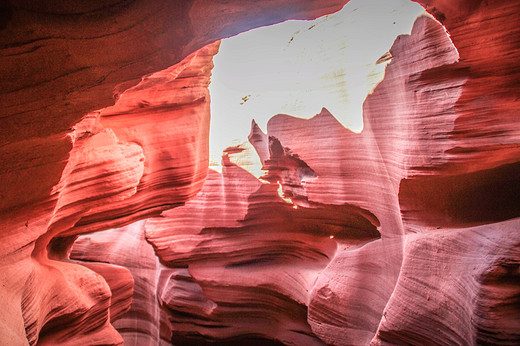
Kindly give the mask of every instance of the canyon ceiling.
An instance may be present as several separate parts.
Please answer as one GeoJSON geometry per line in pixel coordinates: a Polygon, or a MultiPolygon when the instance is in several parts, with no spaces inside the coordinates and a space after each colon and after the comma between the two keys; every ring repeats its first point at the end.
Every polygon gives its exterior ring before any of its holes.
{"type": "Polygon", "coordinates": [[[125,345],[286,344],[290,345],[491,344],[520,344],[520,5],[520,0],[417,0],[429,14],[417,17],[410,34],[399,36],[383,59],[387,63],[384,78],[363,102],[363,129],[359,134],[349,130],[326,108],[307,120],[287,114],[273,114],[264,130],[253,122],[247,143],[225,149],[220,171],[209,169],[210,77],[220,40],[250,29],[293,19],[312,19],[338,11],[349,1],[327,0],[207,1],[85,0],[10,0],[0,2],[0,298],[0,345],[125,345]],[[244,167],[252,155],[261,162],[265,174],[259,179],[244,167]]]}

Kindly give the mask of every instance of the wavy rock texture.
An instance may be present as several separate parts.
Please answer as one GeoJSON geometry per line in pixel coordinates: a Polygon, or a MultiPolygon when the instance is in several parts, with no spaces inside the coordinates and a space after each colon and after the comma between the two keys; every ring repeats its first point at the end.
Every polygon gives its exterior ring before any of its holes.
{"type": "MultiPolygon", "coordinates": [[[[122,94],[114,106],[87,115],[68,137],[72,147],[60,181],[54,188],[50,199],[28,213],[28,208],[22,208],[11,214],[4,213],[8,241],[12,236],[14,247],[3,247],[3,266],[7,272],[22,266],[23,270],[5,280],[14,305],[22,306],[17,319],[5,320],[5,330],[18,331],[19,336],[5,334],[10,343],[21,344],[65,344],[78,341],[88,344],[119,344],[123,341],[110,323],[125,313],[130,307],[134,283],[131,271],[111,264],[85,263],[80,266],[68,260],[69,250],[78,234],[95,231],[126,224],[180,204],[194,196],[201,187],[207,174],[208,160],[209,98],[208,87],[213,55],[218,51],[218,42],[195,52],[173,67],[145,77],[138,85],[122,94]],[[24,237],[17,236],[21,231],[24,237]]],[[[141,292],[141,282],[137,282],[135,296],[141,292]]],[[[133,268],[128,262],[124,267],[133,268]]],[[[148,253],[155,261],[154,253],[148,253]]]]}
{"type": "Polygon", "coordinates": [[[5,79],[0,90],[0,103],[2,107],[2,130],[0,159],[11,164],[1,171],[2,178],[0,210],[46,199],[59,181],[72,146],[65,136],[88,112],[112,105],[123,91],[138,83],[143,75],[166,69],[207,44],[252,28],[275,23],[291,18],[312,18],[339,10],[346,0],[329,0],[318,3],[308,0],[299,1],[298,6],[287,0],[263,4],[252,7],[238,1],[225,4],[201,1],[165,1],[125,0],[121,1],[105,0],[93,4],[89,1],[81,0],[72,5],[64,1],[41,2],[37,0],[3,2],[1,8],[0,72],[5,79]],[[8,187],[18,184],[21,194],[13,194],[8,187]]]}
{"type": "Polygon", "coordinates": [[[209,78],[218,43],[202,46],[238,32],[291,18],[311,18],[339,9],[344,1],[280,1],[251,5],[243,2],[161,1],[46,2],[23,1],[0,6],[1,114],[0,254],[2,311],[0,315],[0,343],[9,345],[60,344],[110,345],[125,344],[283,343],[288,344],[516,344],[520,343],[519,223],[520,211],[518,94],[520,50],[519,1],[427,1],[421,2],[445,27],[428,17],[418,18],[411,35],[400,36],[393,45],[385,78],[364,103],[364,130],[359,136],[342,127],[326,109],[308,121],[281,114],[271,118],[266,135],[253,125],[250,140],[268,172],[261,182],[237,164],[252,151],[233,147],[225,152],[223,173],[208,170],[209,78]],[[76,236],[126,225],[115,230],[76,236]],[[161,218],[132,222],[161,214],[161,218]]]}
{"type": "Polygon", "coordinates": [[[180,340],[181,335],[200,334],[206,339],[227,339],[235,337],[256,336],[278,340],[284,343],[319,344],[306,322],[307,310],[306,306],[308,293],[319,270],[323,269],[334,255],[338,242],[347,247],[356,247],[380,236],[376,226],[377,220],[373,215],[365,210],[348,205],[339,206],[314,204],[307,207],[298,207],[281,199],[277,192],[278,184],[263,184],[241,168],[232,164],[224,167],[222,174],[210,173],[205,186],[198,197],[184,206],[165,213],[163,219],[150,219],[146,225],[146,237],[155,247],[160,258],[170,266],[186,266],[191,279],[200,286],[208,300],[212,302],[212,309],[202,314],[196,314],[189,310],[189,302],[182,308],[168,306],[175,340],[180,340]],[[189,314],[179,314],[188,309],[189,314]]]}
{"type": "Polygon", "coordinates": [[[155,302],[157,298],[157,283],[161,271],[161,267],[156,258],[151,245],[144,241],[144,221],[139,221],[123,228],[82,236],[76,241],[70,256],[88,266],[100,261],[123,266],[129,270],[135,282],[133,288],[132,304],[129,311],[113,323],[127,344],[144,345],[158,345],[160,338],[160,308],[155,302]]]}

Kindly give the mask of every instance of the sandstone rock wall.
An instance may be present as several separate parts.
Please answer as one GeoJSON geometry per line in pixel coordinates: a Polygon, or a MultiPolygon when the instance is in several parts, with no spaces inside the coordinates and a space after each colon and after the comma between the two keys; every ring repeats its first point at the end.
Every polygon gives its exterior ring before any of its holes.
{"type": "Polygon", "coordinates": [[[518,88],[520,52],[519,1],[424,1],[424,5],[448,30],[429,17],[418,18],[411,35],[399,37],[390,51],[392,57],[385,78],[364,103],[365,129],[359,136],[342,127],[326,109],[308,121],[281,114],[271,118],[266,135],[253,126],[250,138],[268,171],[262,183],[234,162],[240,150],[226,152],[224,172],[207,171],[207,138],[210,100],[207,88],[217,39],[260,25],[266,25],[289,18],[310,18],[339,9],[343,2],[277,1],[248,6],[241,2],[111,1],[97,4],[23,1],[0,6],[1,118],[0,251],[1,285],[0,342],[7,345],[62,344],[200,344],[208,341],[301,344],[516,344],[520,341],[519,299],[520,133],[518,88]],[[129,225],[103,233],[79,235],[129,225]]]}

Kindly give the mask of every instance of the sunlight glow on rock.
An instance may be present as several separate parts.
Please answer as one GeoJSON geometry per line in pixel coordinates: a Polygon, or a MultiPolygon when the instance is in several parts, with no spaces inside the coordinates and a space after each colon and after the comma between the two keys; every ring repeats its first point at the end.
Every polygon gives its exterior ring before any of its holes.
{"type": "MultiPolygon", "coordinates": [[[[281,113],[304,118],[312,117],[325,107],[346,127],[355,132],[361,132],[363,128],[362,105],[365,98],[383,78],[385,67],[392,57],[387,53],[398,34],[408,34],[416,17],[425,11],[421,6],[407,0],[353,0],[338,12],[310,21],[288,21],[276,25],[255,29],[222,41],[219,53],[215,56],[212,80],[210,87],[211,97],[210,164],[212,168],[219,170],[223,150],[228,147],[240,145],[246,141],[253,118],[264,132],[267,122],[272,116],[281,113]]],[[[261,175],[260,166],[249,170],[257,177],[261,175]]]]}

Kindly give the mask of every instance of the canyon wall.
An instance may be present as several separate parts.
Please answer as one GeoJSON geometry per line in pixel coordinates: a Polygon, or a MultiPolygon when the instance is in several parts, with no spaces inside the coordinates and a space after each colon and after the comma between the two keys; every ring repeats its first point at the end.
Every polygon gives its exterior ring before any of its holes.
{"type": "Polygon", "coordinates": [[[339,9],[343,2],[275,1],[246,7],[243,3],[108,1],[101,4],[23,1],[1,7],[1,121],[0,252],[2,311],[0,315],[0,343],[9,345],[82,343],[88,345],[125,344],[283,343],[288,344],[515,344],[520,341],[519,224],[520,209],[519,28],[520,1],[438,1],[422,4],[438,21],[426,16],[418,18],[410,35],[399,36],[392,48],[384,79],[364,102],[364,131],[358,135],[344,128],[326,108],[308,121],[281,114],[271,118],[265,134],[253,123],[249,139],[254,151],[238,146],[224,152],[222,173],[208,169],[209,83],[216,40],[256,26],[275,23],[288,18],[312,18],[339,9]],[[245,155],[259,155],[267,174],[260,181],[239,165],[245,155]]]}

